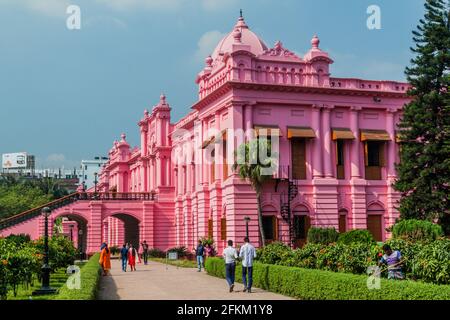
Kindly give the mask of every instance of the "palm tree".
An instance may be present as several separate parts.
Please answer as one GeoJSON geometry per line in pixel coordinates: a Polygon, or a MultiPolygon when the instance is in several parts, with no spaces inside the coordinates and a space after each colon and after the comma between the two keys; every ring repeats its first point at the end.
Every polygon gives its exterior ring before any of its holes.
{"type": "Polygon", "coordinates": [[[257,205],[259,228],[260,236],[262,245],[265,246],[265,236],[263,226],[262,215],[261,200],[262,190],[264,183],[272,178],[272,175],[267,174],[265,170],[270,168],[275,161],[276,155],[272,153],[269,155],[265,155],[264,159],[260,159],[259,150],[271,150],[271,143],[267,139],[262,138],[258,139],[254,139],[242,144],[239,146],[235,157],[236,161],[233,166],[233,171],[237,172],[241,178],[250,182],[256,193],[257,199],[257,205]]]}

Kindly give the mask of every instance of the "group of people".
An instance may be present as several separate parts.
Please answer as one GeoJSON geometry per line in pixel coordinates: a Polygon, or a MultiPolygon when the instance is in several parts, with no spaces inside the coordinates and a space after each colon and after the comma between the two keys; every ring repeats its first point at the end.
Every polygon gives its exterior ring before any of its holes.
{"type": "MultiPolygon", "coordinates": [[[[122,244],[123,246],[120,251],[120,256],[122,264],[122,271],[126,273],[128,264],[130,267],[131,271],[136,271],[136,261],[141,264],[141,259],[138,250],[131,243],[122,244]]],[[[102,243],[100,250],[100,257],[99,262],[102,268],[104,276],[108,275],[111,268],[111,264],[110,259],[111,253],[109,248],[106,243],[102,243]]],[[[142,255],[145,265],[149,264],[148,263],[148,251],[149,247],[145,240],[141,243],[142,249],[142,255]]]]}
{"type": "MultiPolygon", "coordinates": [[[[238,249],[234,248],[232,240],[228,240],[228,247],[224,249],[223,254],[225,261],[226,280],[229,287],[229,292],[233,292],[235,279],[236,260],[240,259],[242,263],[242,282],[244,286],[244,292],[252,293],[251,291],[253,280],[253,261],[256,256],[256,250],[253,245],[251,245],[248,237],[244,237],[244,245],[238,249]]],[[[204,260],[205,248],[200,240],[196,250],[198,270],[200,273],[202,266],[204,267],[204,260]]]]}

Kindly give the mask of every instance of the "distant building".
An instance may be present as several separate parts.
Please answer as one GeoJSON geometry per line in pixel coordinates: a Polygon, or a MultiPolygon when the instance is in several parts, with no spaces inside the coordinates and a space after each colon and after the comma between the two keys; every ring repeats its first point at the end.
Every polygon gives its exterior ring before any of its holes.
{"type": "Polygon", "coordinates": [[[106,162],[107,164],[108,158],[106,157],[95,157],[94,160],[82,160],[81,163],[81,173],[80,182],[85,184],[86,188],[89,188],[94,186],[95,177],[95,173],[100,173],[102,167],[106,162]]]}

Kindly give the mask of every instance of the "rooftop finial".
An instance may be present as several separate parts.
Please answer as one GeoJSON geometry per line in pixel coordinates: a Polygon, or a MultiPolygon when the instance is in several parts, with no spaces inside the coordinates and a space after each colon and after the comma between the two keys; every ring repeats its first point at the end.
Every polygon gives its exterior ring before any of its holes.
{"type": "Polygon", "coordinates": [[[243,12],[241,8],[240,11],[240,18],[243,18],[243,12]]]}

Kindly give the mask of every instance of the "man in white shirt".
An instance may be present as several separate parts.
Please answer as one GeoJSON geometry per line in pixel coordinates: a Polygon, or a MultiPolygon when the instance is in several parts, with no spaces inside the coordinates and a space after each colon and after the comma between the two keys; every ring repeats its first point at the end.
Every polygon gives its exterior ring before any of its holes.
{"type": "Polygon", "coordinates": [[[239,256],[242,260],[242,279],[244,286],[244,292],[251,293],[252,281],[253,261],[256,256],[256,251],[253,245],[249,244],[249,238],[245,236],[244,240],[245,244],[241,247],[240,251],[239,256]],[[248,275],[248,281],[246,280],[248,275]]]}
{"type": "Polygon", "coordinates": [[[228,246],[223,252],[223,256],[225,260],[226,278],[227,281],[229,286],[229,292],[232,292],[234,288],[235,274],[235,261],[238,257],[236,249],[233,246],[233,242],[232,240],[228,240],[228,246]]]}

